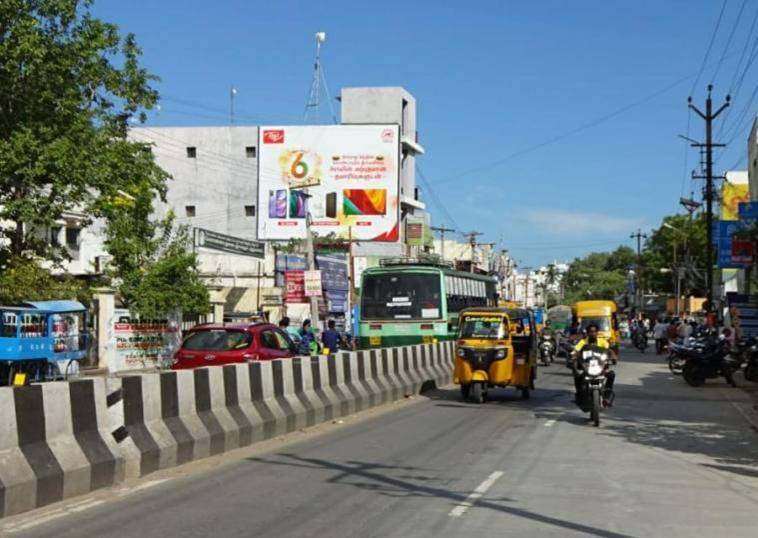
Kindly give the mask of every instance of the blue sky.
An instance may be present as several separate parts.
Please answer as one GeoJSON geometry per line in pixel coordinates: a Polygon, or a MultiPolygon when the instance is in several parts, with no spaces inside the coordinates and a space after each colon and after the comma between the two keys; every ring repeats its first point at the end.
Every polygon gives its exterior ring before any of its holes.
{"type": "MultiPolygon", "coordinates": [[[[688,178],[699,157],[690,149],[685,168],[685,143],[675,135],[688,132],[687,98],[698,74],[723,1],[582,1],[360,2],[189,0],[99,0],[94,13],[135,34],[144,50],[144,65],[163,79],[158,87],[164,97],[160,112],[149,120],[150,125],[207,125],[228,123],[229,85],[237,87],[237,123],[301,123],[310,84],[316,30],[328,32],[322,56],[332,96],[345,86],[402,85],[417,97],[419,137],[427,152],[418,162],[430,186],[419,183],[436,224],[486,232],[482,241],[502,242],[524,266],[571,259],[588,252],[631,243],[629,233],[657,225],[663,215],[677,211],[678,197],[702,186],[688,178]]],[[[728,0],[708,61],[692,94],[701,105],[708,82],[715,82],[714,99],[720,101],[732,84],[758,5],[755,0],[747,0],[739,18],[742,0],[728,0]]],[[[723,132],[734,141],[718,160],[716,171],[745,163],[747,117],[739,114],[744,108],[754,115],[758,109],[758,98],[749,102],[758,81],[758,59],[747,73],[723,132]]],[[[689,133],[694,138],[702,137],[703,121],[692,115],[689,133]]]]}

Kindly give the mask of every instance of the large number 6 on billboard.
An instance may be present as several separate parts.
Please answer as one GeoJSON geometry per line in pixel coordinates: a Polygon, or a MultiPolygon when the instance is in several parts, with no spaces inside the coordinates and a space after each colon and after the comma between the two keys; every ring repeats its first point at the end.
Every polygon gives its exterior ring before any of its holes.
{"type": "Polygon", "coordinates": [[[304,152],[300,151],[295,153],[295,157],[290,168],[290,172],[292,176],[298,179],[301,179],[307,176],[308,170],[308,165],[302,160],[304,152]]]}

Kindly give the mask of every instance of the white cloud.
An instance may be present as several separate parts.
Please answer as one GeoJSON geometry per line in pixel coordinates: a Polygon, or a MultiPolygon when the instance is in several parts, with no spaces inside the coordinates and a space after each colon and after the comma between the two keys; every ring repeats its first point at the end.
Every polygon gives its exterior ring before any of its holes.
{"type": "Polygon", "coordinates": [[[543,232],[558,235],[583,235],[592,234],[596,236],[613,235],[621,233],[631,233],[638,227],[644,227],[644,219],[638,218],[621,217],[598,213],[579,211],[572,211],[553,209],[535,209],[524,212],[525,219],[543,232]]]}

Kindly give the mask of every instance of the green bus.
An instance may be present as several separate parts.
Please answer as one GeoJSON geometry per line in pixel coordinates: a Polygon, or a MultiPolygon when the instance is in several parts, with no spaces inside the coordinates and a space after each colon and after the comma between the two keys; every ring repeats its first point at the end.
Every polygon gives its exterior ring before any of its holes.
{"type": "Polygon", "coordinates": [[[453,339],[457,329],[458,313],[465,308],[477,306],[497,306],[497,281],[495,277],[453,270],[451,266],[432,261],[401,259],[383,259],[379,266],[367,269],[363,273],[361,283],[357,344],[360,349],[365,349],[436,342],[453,339]]]}

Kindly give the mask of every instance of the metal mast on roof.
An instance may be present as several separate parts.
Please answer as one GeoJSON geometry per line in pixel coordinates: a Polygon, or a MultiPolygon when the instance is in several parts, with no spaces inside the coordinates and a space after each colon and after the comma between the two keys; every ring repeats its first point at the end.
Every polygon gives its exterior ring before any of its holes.
{"type": "Polygon", "coordinates": [[[314,69],[310,92],[305,109],[303,120],[304,124],[318,124],[321,122],[320,111],[321,87],[323,86],[327,101],[329,105],[333,123],[337,123],[334,107],[329,92],[325,72],[321,63],[320,54],[321,48],[326,39],[326,32],[318,32],[315,34],[316,44],[316,54],[314,64],[314,69]]]}

